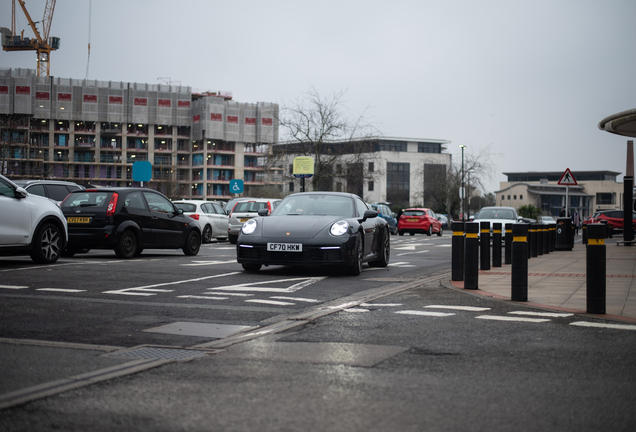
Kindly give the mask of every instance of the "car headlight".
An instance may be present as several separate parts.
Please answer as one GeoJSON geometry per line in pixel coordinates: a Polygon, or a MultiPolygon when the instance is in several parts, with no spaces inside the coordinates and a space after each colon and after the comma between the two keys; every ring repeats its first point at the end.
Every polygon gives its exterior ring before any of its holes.
{"type": "Polygon", "coordinates": [[[338,236],[342,235],[348,232],[349,228],[349,223],[346,221],[342,220],[335,223],[331,226],[330,231],[331,235],[338,236]]]}
{"type": "Polygon", "coordinates": [[[251,219],[246,222],[242,226],[241,230],[243,234],[252,234],[255,230],[257,226],[257,222],[253,219],[251,219]]]}

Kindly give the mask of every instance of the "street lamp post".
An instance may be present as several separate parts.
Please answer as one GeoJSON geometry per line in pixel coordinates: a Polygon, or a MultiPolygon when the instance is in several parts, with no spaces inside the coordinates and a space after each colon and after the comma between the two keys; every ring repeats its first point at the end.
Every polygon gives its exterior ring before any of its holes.
{"type": "Polygon", "coordinates": [[[465,199],[466,193],[464,181],[464,149],[467,147],[464,145],[458,145],[461,149],[462,153],[462,165],[461,184],[461,188],[462,210],[462,219],[463,223],[466,219],[465,216],[466,210],[465,203],[465,199]]]}

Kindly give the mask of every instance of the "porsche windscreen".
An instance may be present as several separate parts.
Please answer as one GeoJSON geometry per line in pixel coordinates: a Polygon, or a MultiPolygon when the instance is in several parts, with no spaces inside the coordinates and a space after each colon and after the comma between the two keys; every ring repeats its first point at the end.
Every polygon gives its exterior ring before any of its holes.
{"type": "Polygon", "coordinates": [[[351,198],[339,196],[329,195],[309,194],[311,195],[302,195],[290,196],[284,199],[278,207],[272,212],[272,216],[297,215],[327,215],[340,216],[344,218],[349,218],[353,217],[353,202],[351,198]]]}

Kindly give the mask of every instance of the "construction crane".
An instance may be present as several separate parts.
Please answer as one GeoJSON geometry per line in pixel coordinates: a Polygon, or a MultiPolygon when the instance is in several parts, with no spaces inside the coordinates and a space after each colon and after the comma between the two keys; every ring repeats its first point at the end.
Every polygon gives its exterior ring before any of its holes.
{"type": "Polygon", "coordinates": [[[15,0],[13,0],[11,29],[5,28],[0,28],[3,50],[8,51],[36,51],[37,55],[37,76],[50,76],[50,52],[56,50],[60,47],[60,38],[49,36],[56,0],[47,0],[42,21],[42,34],[37,30],[36,23],[31,18],[26,8],[25,1],[21,0],[17,0],[21,7],[36,38],[24,37],[24,30],[21,30],[19,35],[16,28],[15,17],[16,10],[15,0]]]}

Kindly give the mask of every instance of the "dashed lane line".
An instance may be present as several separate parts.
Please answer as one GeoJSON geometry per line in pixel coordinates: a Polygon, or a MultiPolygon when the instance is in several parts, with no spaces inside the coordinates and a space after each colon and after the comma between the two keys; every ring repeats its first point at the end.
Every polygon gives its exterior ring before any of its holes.
{"type": "Polygon", "coordinates": [[[559,318],[564,317],[570,317],[574,315],[575,314],[569,313],[556,313],[542,312],[520,311],[512,311],[507,314],[520,315],[534,316],[549,317],[559,318]]]}
{"type": "Polygon", "coordinates": [[[28,286],[22,286],[4,285],[0,285],[0,288],[5,289],[12,289],[16,290],[21,289],[27,289],[30,287],[28,286]]]}
{"type": "Polygon", "coordinates": [[[245,300],[245,302],[254,303],[264,304],[277,305],[283,306],[290,305],[295,305],[295,303],[272,300],[260,299],[248,299],[250,300],[245,300]]]}
{"type": "Polygon", "coordinates": [[[196,282],[209,279],[234,275],[240,272],[231,272],[222,274],[203,277],[199,278],[183,280],[171,282],[136,287],[105,291],[102,293],[107,294],[136,295],[139,296],[149,296],[156,295],[157,292],[173,292],[173,290],[160,289],[156,287],[175,285],[193,282],[196,282]]]}
{"type": "Polygon", "coordinates": [[[40,289],[36,289],[36,291],[58,292],[73,293],[86,292],[86,290],[74,289],[70,289],[52,288],[38,288],[40,289]]]}
{"type": "Polygon", "coordinates": [[[285,300],[310,303],[318,303],[322,302],[320,300],[304,298],[291,297],[281,296],[272,296],[271,299],[284,300],[285,300]]]}
{"type": "Polygon", "coordinates": [[[454,305],[428,305],[424,307],[427,308],[447,309],[456,310],[469,311],[480,312],[490,310],[492,308],[484,307],[460,306],[454,305]]]}
{"type": "Polygon", "coordinates": [[[399,311],[395,312],[396,314],[415,315],[422,316],[441,317],[452,316],[456,314],[454,313],[435,312],[429,311],[405,310],[402,310],[404,311],[399,311]]]}
{"type": "Polygon", "coordinates": [[[534,318],[515,317],[505,316],[485,315],[474,317],[477,319],[492,320],[497,321],[520,322],[530,322],[535,323],[548,322],[552,321],[550,319],[534,318]]]}

